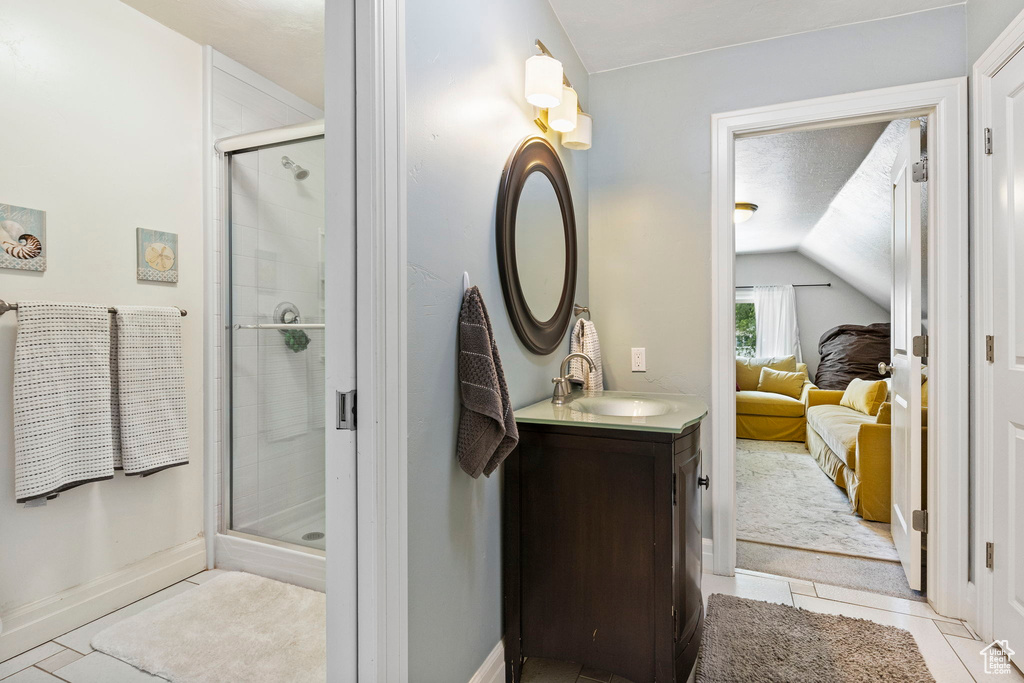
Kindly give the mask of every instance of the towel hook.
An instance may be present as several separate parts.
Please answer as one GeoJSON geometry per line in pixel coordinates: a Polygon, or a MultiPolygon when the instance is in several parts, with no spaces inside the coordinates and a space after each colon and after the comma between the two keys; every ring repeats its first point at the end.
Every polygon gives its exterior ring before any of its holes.
{"type": "Polygon", "coordinates": [[[587,319],[590,320],[591,318],[590,313],[590,309],[587,307],[579,305],[574,303],[573,311],[575,316],[579,317],[585,313],[587,315],[587,319]]]}
{"type": "Polygon", "coordinates": [[[463,292],[467,291],[470,287],[470,281],[469,277],[468,272],[463,272],[463,292]]]}

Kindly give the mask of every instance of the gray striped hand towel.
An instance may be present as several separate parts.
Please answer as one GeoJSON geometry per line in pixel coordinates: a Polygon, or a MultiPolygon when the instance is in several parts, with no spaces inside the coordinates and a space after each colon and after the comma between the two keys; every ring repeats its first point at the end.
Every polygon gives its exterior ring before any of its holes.
{"type": "Polygon", "coordinates": [[[114,465],[111,429],[109,356],[110,350],[110,316],[106,306],[70,303],[20,302],[18,310],[18,325],[13,378],[15,457],[15,494],[18,503],[45,497],[52,498],[59,492],[85,483],[113,478],[114,465]]]}
{"type": "Polygon", "coordinates": [[[120,454],[125,475],[148,475],[167,468],[188,463],[188,442],[180,312],[174,307],[118,306],[116,316],[117,346],[117,411],[120,416],[120,454]]]}
{"type": "Polygon", "coordinates": [[[465,291],[459,321],[459,358],[458,367],[461,395],[461,411],[457,445],[457,458],[462,469],[476,479],[482,473],[488,477],[518,444],[518,432],[496,342],[483,300],[478,288],[474,286],[465,291]]]}
{"type": "Polygon", "coordinates": [[[580,318],[574,327],[570,343],[570,353],[583,353],[591,358],[594,362],[596,369],[591,371],[585,362],[575,358],[570,361],[569,374],[571,381],[578,384],[583,384],[584,391],[600,391],[604,389],[601,349],[596,327],[592,322],[580,318]]]}

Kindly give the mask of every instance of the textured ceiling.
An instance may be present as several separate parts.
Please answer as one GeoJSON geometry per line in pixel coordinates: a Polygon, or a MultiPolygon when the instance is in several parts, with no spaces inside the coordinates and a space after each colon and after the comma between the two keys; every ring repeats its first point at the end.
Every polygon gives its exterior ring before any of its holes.
{"type": "Polygon", "coordinates": [[[736,253],[755,253],[793,251],[797,249],[868,154],[887,125],[883,123],[768,135],[737,140],[735,148],[736,160],[736,202],[753,202],[760,207],[754,217],[736,227],[736,253]]]}
{"type": "Polygon", "coordinates": [[[907,120],[771,135],[736,141],[736,200],[754,202],[760,206],[754,217],[736,227],[737,253],[798,251],[837,275],[884,308],[890,307],[891,266],[891,191],[890,170],[899,145],[907,129],[907,120]]]}
{"type": "Polygon", "coordinates": [[[963,4],[963,0],[645,0],[630,2],[619,0],[549,0],[589,73],[593,73],[712,49],[893,16],[951,5],[963,4]]]}
{"type": "Polygon", "coordinates": [[[323,108],[324,0],[120,0],[125,3],[200,44],[211,46],[317,107],[323,108]]]}

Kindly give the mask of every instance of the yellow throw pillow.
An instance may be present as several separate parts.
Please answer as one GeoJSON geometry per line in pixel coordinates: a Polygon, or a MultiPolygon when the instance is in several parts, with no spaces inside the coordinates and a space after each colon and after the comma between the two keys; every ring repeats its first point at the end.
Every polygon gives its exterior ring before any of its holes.
{"type": "Polygon", "coordinates": [[[887,399],[888,387],[884,381],[866,381],[855,377],[849,384],[840,401],[840,405],[857,411],[870,416],[876,416],[880,407],[887,399]]]}
{"type": "Polygon", "coordinates": [[[758,391],[776,393],[798,399],[801,397],[806,376],[799,372],[788,372],[775,370],[769,367],[763,367],[761,371],[757,388],[758,391]]]}
{"type": "Polygon", "coordinates": [[[788,372],[797,372],[797,367],[795,356],[787,356],[779,358],[747,358],[737,357],[736,362],[736,379],[740,390],[750,391],[757,390],[762,368],[767,367],[774,370],[788,372]]]}

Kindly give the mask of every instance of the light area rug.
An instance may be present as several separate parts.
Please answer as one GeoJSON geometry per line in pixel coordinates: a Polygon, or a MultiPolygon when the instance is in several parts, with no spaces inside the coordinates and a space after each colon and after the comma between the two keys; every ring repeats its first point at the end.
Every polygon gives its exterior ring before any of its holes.
{"type": "Polygon", "coordinates": [[[934,680],[914,639],[908,631],[860,619],[813,612],[794,607],[713,593],[709,598],[707,614],[695,676],[696,683],[733,683],[738,681],[764,683],[791,683],[827,681],[831,683],[867,683],[873,681],[886,681],[892,683],[919,683],[934,680]]]}
{"type": "Polygon", "coordinates": [[[852,556],[817,552],[743,541],[738,541],[736,565],[739,568],[824,584],[849,588],[916,601],[926,601],[924,594],[910,588],[901,564],[892,562],[852,556]]]}
{"type": "Polygon", "coordinates": [[[803,549],[894,561],[899,561],[888,524],[867,521],[852,512],[847,494],[824,474],[802,443],[737,439],[736,463],[737,539],[803,549]]]}
{"type": "Polygon", "coordinates": [[[242,572],[229,572],[113,625],[92,637],[92,647],[150,673],[176,683],[241,683],[280,681],[313,682],[326,680],[325,595],[318,592],[242,572]]]}

